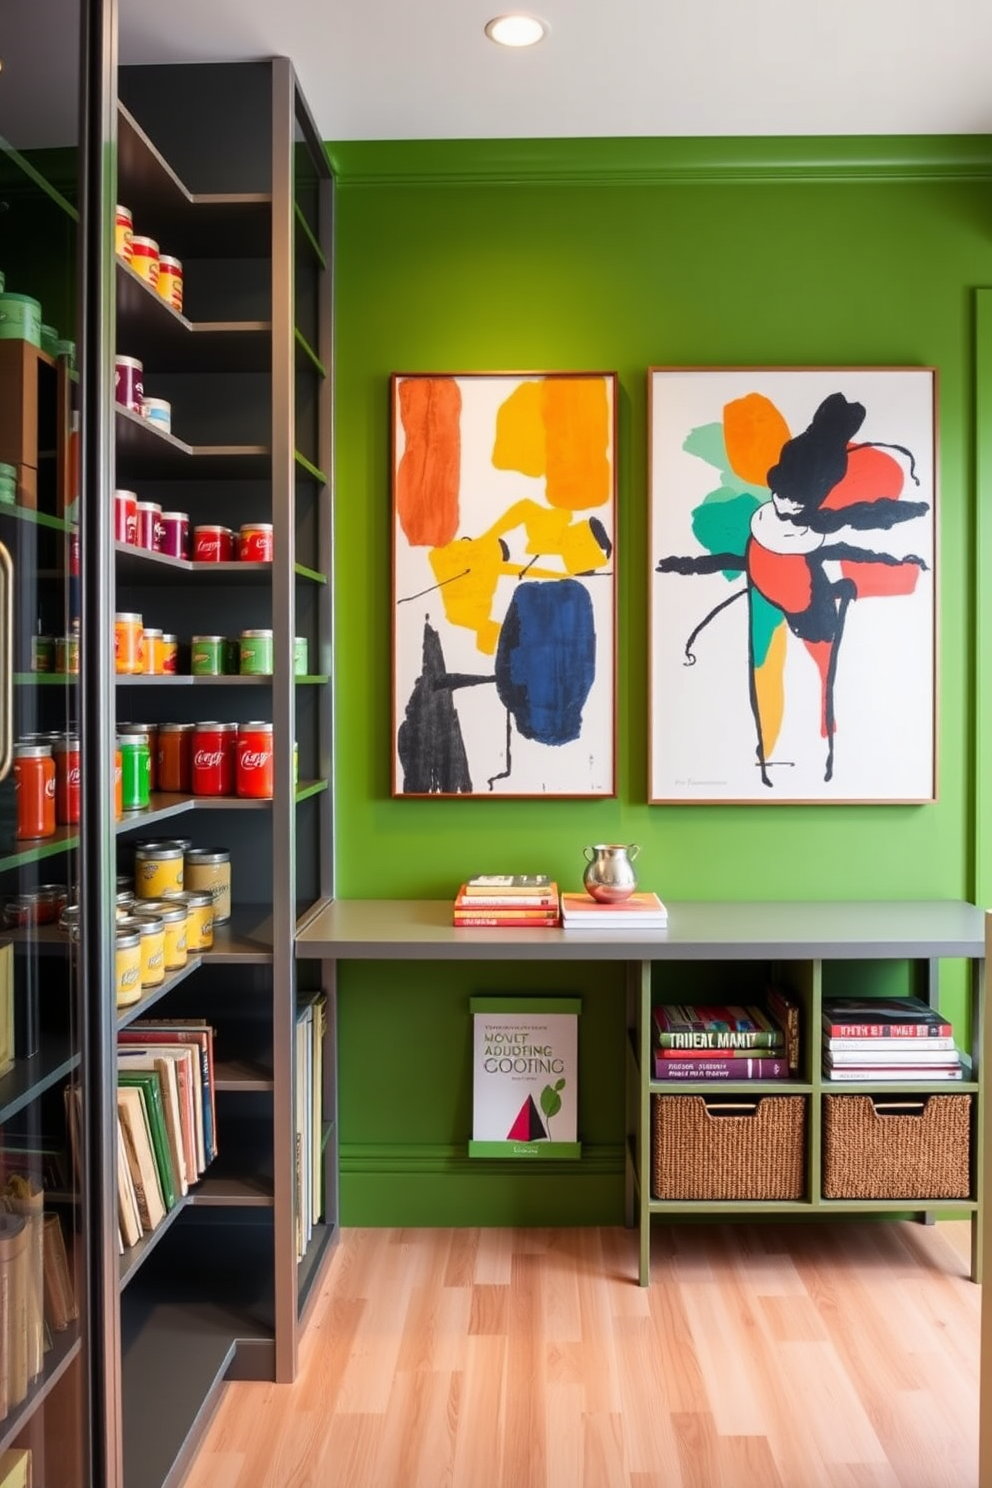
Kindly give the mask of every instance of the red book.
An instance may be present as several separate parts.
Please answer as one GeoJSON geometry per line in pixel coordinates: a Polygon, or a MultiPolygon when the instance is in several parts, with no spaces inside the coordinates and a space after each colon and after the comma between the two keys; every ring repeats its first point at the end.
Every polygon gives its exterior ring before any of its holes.
{"type": "Polygon", "coordinates": [[[456,911],[453,917],[454,927],[475,928],[558,928],[559,922],[557,914],[535,912],[528,915],[519,915],[501,916],[497,914],[475,913],[456,911]]]}

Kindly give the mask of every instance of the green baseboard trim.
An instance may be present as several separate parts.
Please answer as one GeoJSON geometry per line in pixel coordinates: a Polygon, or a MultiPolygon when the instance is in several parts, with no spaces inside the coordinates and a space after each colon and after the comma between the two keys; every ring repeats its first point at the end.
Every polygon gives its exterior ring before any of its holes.
{"type": "Polygon", "coordinates": [[[470,1140],[468,1144],[469,1156],[473,1158],[496,1159],[504,1158],[521,1160],[529,1163],[545,1161],[549,1158],[577,1160],[581,1158],[582,1148],[580,1143],[560,1142],[530,1142],[470,1140]]]}

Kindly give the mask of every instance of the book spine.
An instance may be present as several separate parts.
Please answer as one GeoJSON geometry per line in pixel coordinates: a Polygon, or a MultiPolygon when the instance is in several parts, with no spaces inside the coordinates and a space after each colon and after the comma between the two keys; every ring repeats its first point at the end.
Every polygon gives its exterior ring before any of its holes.
{"type": "Polygon", "coordinates": [[[507,918],[501,918],[495,915],[475,914],[463,915],[457,914],[453,922],[456,927],[495,928],[558,928],[558,919],[556,915],[537,915],[507,918]]]}
{"type": "Polygon", "coordinates": [[[781,1031],[734,1031],[718,1030],[678,1032],[658,1030],[656,1025],[655,1042],[659,1048],[681,1050],[690,1056],[694,1050],[717,1050],[780,1049],[784,1043],[781,1031]]]}
{"type": "Polygon", "coordinates": [[[692,1059],[672,1060],[655,1057],[655,1079],[660,1080],[712,1079],[719,1080],[752,1079],[788,1079],[788,1066],[785,1060],[765,1058],[692,1059]]]}
{"type": "Polygon", "coordinates": [[[500,895],[496,894],[471,894],[460,896],[455,900],[455,906],[460,909],[491,908],[525,909],[530,908],[549,908],[557,910],[558,904],[557,896],[553,893],[500,895]]]}
{"type": "MultiPolygon", "coordinates": [[[[885,1042],[884,1051],[891,1056],[904,1052],[941,1051],[950,1051],[956,1048],[954,1037],[936,1035],[925,1042],[920,1039],[890,1039],[885,1042]]],[[[856,1037],[828,1037],[825,1032],[822,1042],[823,1048],[832,1052],[881,1052],[882,1041],[878,1039],[856,1037]]]]}
{"type": "Polygon", "coordinates": [[[959,1067],[929,1066],[919,1066],[902,1068],[890,1066],[843,1066],[825,1070],[825,1074],[830,1080],[840,1083],[855,1081],[871,1081],[878,1082],[887,1080],[914,1083],[936,1080],[946,1081],[963,1079],[963,1069],[959,1067]]]}
{"type": "Polygon", "coordinates": [[[897,1024],[833,1023],[826,1016],[822,1027],[829,1038],[869,1038],[874,1039],[907,1038],[926,1039],[939,1037],[946,1038],[953,1034],[952,1024],[932,1022],[897,1024]]]}

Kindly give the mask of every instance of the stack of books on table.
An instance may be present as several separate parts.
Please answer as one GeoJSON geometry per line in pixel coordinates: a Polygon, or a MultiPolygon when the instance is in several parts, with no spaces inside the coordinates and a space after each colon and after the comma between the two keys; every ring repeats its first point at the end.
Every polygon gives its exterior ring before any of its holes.
{"type": "Polygon", "coordinates": [[[648,891],[637,891],[622,901],[611,903],[595,900],[587,892],[563,892],[561,896],[562,925],[566,929],[587,929],[604,930],[635,926],[644,929],[662,929],[667,927],[668,915],[666,907],[655,893],[648,891]]]}
{"type": "Polygon", "coordinates": [[[784,1030],[766,1010],[756,1005],[685,1005],[659,1004],[652,1008],[654,1031],[654,1074],[656,1080],[763,1080],[788,1079],[790,1072],[784,1030]]]}
{"type": "Polygon", "coordinates": [[[456,927],[479,928],[555,928],[560,924],[558,885],[546,875],[478,875],[462,884],[454,901],[453,923],[456,927]]]}
{"type": "Polygon", "coordinates": [[[940,1012],[916,997],[884,999],[824,999],[822,1017],[824,1077],[837,1081],[876,1081],[961,1080],[964,1072],[960,1054],[955,1045],[953,1027],[940,1012]]]}

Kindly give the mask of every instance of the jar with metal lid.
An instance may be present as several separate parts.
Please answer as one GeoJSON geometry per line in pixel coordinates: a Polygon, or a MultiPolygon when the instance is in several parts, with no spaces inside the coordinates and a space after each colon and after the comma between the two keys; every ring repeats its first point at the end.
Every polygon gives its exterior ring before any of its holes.
{"type": "Polygon", "coordinates": [[[271,562],[273,558],[273,525],[269,523],[247,523],[241,525],[238,541],[238,557],[240,561],[255,562],[271,562]]]}
{"type": "Polygon", "coordinates": [[[15,745],[13,770],[17,817],[15,835],[20,841],[54,836],[56,830],[55,767],[50,744],[22,744],[15,745]]]}
{"type": "Polygon", "coordinates": [[[117,203],[115,213],[115,253],[129,264],[132,258],[133,232],[133,221],[131,209],[117,203]]]}
{"type": "Polygon", "coordinates": [[[173,256],[160,254],[158,276],[156,287],[159,294],[177,313],[182,313],[183,305],[183,269],[181,261],[173,256]]]}
{"type": "Polygon", "coordinates": [[[133,270],[153,288],[157,289],[160,258],[158,242],[146,236],[137,236],[132,233],[132,254],[130,262],[133,270]]]}
{"type": "Polygon", "coordinates": [[[74,931],[78,935],[81,913],[81,906],[77,903],[72,903],[64,906],[59,916],[58,924],[60,929],[71,937],[74,931]]]}
{"type": "Polygon", "coordinates": [[[3,916],[5,924],[14,928],[26,928],[57,923],[67,902],[68,892],[64,885],[43,885],[10,898],[5,903],[3,916]]]}
{"type": "Polygon", "coordinates": [[[150,753],[147,734],[125,734],[118,737],[118,746],[121,750],[123,770],[123,810],[128,811],[147,809],[150,804],[150,753]]]}
{"type": "Polygon", "coordinates": [[[116,982],[116,1006],[119,1008],[131,1006],[141,998],[141,960],[140,935],[137,930],[118,928],[116,935],[116,955],[115,960],[116,982]]]}
{"type": "Polygon", "coordinates": [[[192,754],[191,789],[193,795],[224,796],[234,795],[237,725],[233,722],[196,722],[193,735],[192,754]]]}
{"type": "Polygon", "coordinates": [[[165,931],[164,922],[160,916],[144,913],[131,915],[117,921],[117,930],[136,931],[140,937],[140,980],[142,988],[160,985],[164,979],[165,973],[164,949],[165,945],[165,931]]]}
{"type": "Polygon", "coordinates": [[[157,744],[158,724],[150,723],[126,721],[117,723],[118,736],[133,735],[143,736],[147,741],[149,756],[148,775],[149,791],[157,790],[157,760],[158,748],[157,744]]]}
{"type": "Polygon", "coordinates": [[[143,667],[143,619],[141,614],[136,612],[118,612],[115,616],[115,670],[117,674],[134,675],[141,674],[143,667]]]}
{"type": "Polygon", "coordinates": [[[78,735],[65,735],[54,744],[53,753],[56,769],[56,821],[62,824],[78,824],[80,820],[80,745],[78,735]]]}
{"type": "Polygon", "coordinates": [[[135,846],[135,875],[136,897],[143,900],[160,899],[167,891],[180,892],[184,888],[183,868],[184,852],[181,846],[169,840],[158,843],[149,843],[135,846]]]}
{"type": "Polygon", "coordinates": [[[191,788],[192,743],[194,727],[192,723],[169,722],[158,725],[158,785],[161,790],[167,792],[188,793],[191,788]]]}
{"type": "Polygon", "coordinates": [[[213,902],[213,919],[215,925],[227,923],[231,916],[231,855],[228,850],[205,848],[189,848],[185,854],[184,867],[185,889],[195,892],[206,892],[210,894],[213,902]]]}
{"type": "Polygon", "coordinates": [[[271,675],[273,668],[273,633],[271,629],[255,629],[241,631],[240,672],[244,676],[271,675]]]}
{"type": "Polygon", "coordinates": [[[218,676],[223,674],[223,653],[224,637],[217,635],[194,635],[191,639],[191,663],[190,668],[192,676],[218,676]]]}
{"type": "Polygon", "coordinates": [[[129,884],[125,887],[118,887],[115,897],[115,906],[118,917],[129,914],[136,898],[133,885],[129,884]]]}
{"type": "Polygon", "coordinates": [[[160,628],[143,627],[143,641],[144,675],[162,675],[163,646],[162,641],[163,633],[160,628]]]}
{"type": "Polygon", "coordinates": [[[162,922],[164,929],[164,965],[166,972],[178,970],[187,965],[187,907],[179,898],[167,899],[142,900],[135,910],[136,916],[153,915],[162,922]]]}
{"type": "Polygon", "coordinates": [[[268,721],[250,721],[238,725],[236,761],[236,793],[239,797],[261,799],[272,798],[274,788],[273,747],[273,724],[268,721]]]}
{"type": "Polygon", "coordinates": [[[174,899],[180,901],[185,905],[187,918],[187,949],[191,954],[210,949],[213,944],[213,900],[210,892],[193,892],[185,891],[180,893],[167,893],[162,897],[167,901],[174,899]]]}

